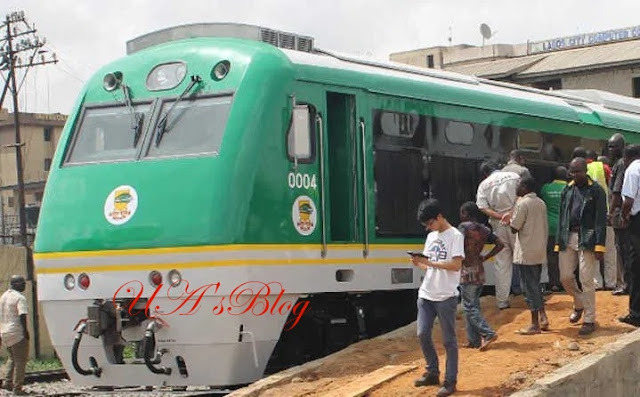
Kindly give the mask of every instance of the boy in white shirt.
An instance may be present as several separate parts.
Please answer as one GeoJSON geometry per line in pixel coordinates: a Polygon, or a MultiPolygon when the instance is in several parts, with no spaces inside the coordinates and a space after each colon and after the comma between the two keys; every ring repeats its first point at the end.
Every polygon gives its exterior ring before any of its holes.
{"type": "Polygon", "coordinates": [[[420,379],[415,380],[415,386],[439,385],[439,368],[438,357],[432,339],[432,330],[436,317],[439,317],[446,353],[446,368],[444,384],[437,393],[438,397],[448,396],[454,393],[457,381],[458,363],[458,349],[455,328],[456,311],[459,293],[457,288],[460,280],[460,271],[464,257],[464,236],[456,228],[452,227],[443,215],[439,202],[435,199],[431,199],[421,202],[418,211],[418,220],[426,229],[431,231],[427,236],[422,257],[418,254],[411,255],[413,264],[426,271],[418,296],[417,304],[418,310],[417,322],[419,338],[424,357],[427,363],[427,370],[420,379]]]}

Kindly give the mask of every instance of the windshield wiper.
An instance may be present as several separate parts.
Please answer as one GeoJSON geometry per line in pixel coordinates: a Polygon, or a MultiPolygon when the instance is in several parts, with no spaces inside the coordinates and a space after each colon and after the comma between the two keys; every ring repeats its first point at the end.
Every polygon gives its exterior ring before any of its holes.
{"type": "Polygon", "coordinates": [[[131,120],[131,128],[134,132],[134,139],[133,146],[136,147],[141,134],[144,116],[142,113],[136,113],[132,104],[131,100],[131,96],[129,88],[126,84],[122,84],[123,95],[124,97],[125,103],[132,117],[131,120]]]}
{"type": "Polygon", "coordinates": [[[191,76],[191,82],[173,104],[160,120],[157,125],[156,130],[157,128],[156,141],[156,146],[158,146],[165,132],[167,131],[166,126],[169,114],[171,113],[176,106],[191,89],[198,83],[202,81],[199,75],[191,76]]]}

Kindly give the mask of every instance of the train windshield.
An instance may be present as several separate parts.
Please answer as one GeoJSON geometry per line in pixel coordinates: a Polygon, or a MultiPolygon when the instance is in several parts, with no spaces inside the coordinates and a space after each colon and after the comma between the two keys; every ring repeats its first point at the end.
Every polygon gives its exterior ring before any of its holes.
{"type": "MultiPolygon", "coordinates": [[[[132,122],[135,118],[127,107],[121,106],[86,108],[78,129],[75,134],[73,145],[67,159],[67,164],[77,164],[95,162],[130,160],[135,159],[137,150],[134,144],[136,129],[132,122]]],[[[150,109],[150,104],[134,105],[133,110],[136,114],[147,115],[150,109]]]]}
{"type": "Polygon", "coordinates": [[[160,102],[161,108],[152,122],[155,128],[147,128],[151,112],[151,104],[139,104],[130,109],[122,105],[107,107],[86,107],[74,136],[71,148],[66,161],[67,165],[101,162],[128,161],[136,160],[142,150],[143,156],[151,158],[193,155],[218,155],[232,104],[232,94],[223,96],[201,97],[193,99],[183,99],[176,104],[174,99],[160,102]],[[145,130],[151,139],[144,139],[145,130]],[[163,116],[167,116],[164,124],[160,121],[163,116]],[[141,150],[141,143],[146,145],[141,150]]]}
{"type": "Polygon", "coordinates": [[[174,105],[175,101],[163,102],[160,114],[164,115],[169,112],[165,125],[155,127],[147,155],[149,157],[161,157],[200,154],[218,154],[229,115],[232,102],[232,96],[201,97],[196,99],[183,99],[174,105]],[[157,134],[161,134],[159,140],[157,134]]]}

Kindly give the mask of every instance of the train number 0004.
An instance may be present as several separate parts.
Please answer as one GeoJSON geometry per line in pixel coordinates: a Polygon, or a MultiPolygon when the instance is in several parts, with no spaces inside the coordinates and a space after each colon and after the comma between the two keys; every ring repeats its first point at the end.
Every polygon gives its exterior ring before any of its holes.
{"type": "Polygon", "coordinates": [[[316,189],[317,187],[316,179],[316,175],[303,174],[290,172],[288,175],[288,184],[291,189],[295,188],[302,189],[300,188],[309,189],[316,189]]]}

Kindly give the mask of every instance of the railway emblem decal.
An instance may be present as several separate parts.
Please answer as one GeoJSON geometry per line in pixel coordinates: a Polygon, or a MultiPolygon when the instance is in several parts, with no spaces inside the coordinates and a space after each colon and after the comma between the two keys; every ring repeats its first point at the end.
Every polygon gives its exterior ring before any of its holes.
{"type": "Polygon", "coordinates": [[[293,224],[300,235],[307,236],[312,234],[315,229],[317,221],[317,213],[315,205],[312,199],[307,196],[300,196],[293,202],[292,213],[292,218],[293,224]]]}
{"type": "Polygon", "coordinates": [[[123,185],[114,189],[108,196],[104,205],[104,214],[107,221],[114,225],[120,225],[129,221],[136,211],[138,203],[138,198],[136,190],[132,187],[127,185],[123,185]]]}

